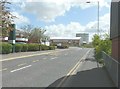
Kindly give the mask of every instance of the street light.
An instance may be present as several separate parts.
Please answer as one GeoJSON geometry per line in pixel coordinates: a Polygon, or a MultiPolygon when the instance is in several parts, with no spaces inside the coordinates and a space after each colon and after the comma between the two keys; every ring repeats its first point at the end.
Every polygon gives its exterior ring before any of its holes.
{"type": "MultiPolygon", "coordinates": [[[[98,19],[97,17],[98,24],[97,27],[98,36],[99,34],[99,1],[97,1],[98,6],[97,10],[98,8],[98,17],[97,15],[98,19]]],[[[85,3],[92,3],[89,1],[87,2],[85,3]]]]}

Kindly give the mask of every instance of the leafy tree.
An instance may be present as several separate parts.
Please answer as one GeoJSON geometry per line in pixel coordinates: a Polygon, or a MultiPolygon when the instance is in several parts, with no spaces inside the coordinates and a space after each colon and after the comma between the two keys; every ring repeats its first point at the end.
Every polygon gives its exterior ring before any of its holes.
{"type": "Polygon", "coordinates": [[[95,49],[95,53],[96,57],[95,55],[96,59],[101,59],[102,57],[102,51],[106,52],[107,54],[111,55],[111,41],[108,34],[104,34],[103,38],[104,36],[104,38],[101,39],[99,35],[95,34],[93,37],[92,41],[93,39],[93,42],[92,43],[95,49]]]}
{"type": "Polygon", "coordinates": [[[0,16],[1,20],[0,21],[0,26],[1,24],[0,29],[2,33],[1,35],[0,33],[0,35],[4,36],[8,36],[8,32],[12,30],[12,28],[10,26],[13,21],[13,17],[14,18],[16,17],[12,15],[10,11],[10,7],[7,6],[11,4],[11,2],[9,2],[6,0],[1,0],[0,3],[0,10],[1,8],[0,16]]]}

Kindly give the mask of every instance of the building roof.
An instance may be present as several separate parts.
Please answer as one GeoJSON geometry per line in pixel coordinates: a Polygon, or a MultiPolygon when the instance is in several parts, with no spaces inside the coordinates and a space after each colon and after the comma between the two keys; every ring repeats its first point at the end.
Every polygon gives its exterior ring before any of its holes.
{"type": "Polygon", "coordinates": [[[63,39],[72,40],[70,39],[74,40],[78,40],[82,38],[80,37],[50,37],[51,40],[56,39],[63,39]]]}

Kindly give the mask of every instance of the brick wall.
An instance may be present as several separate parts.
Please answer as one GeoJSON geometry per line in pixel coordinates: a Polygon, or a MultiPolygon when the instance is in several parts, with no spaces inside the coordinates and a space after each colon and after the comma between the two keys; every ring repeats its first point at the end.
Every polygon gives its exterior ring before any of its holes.
{"type": "Polygon", "coordinates": [[[113,38],[112,41],[112,57],[117,60],[119,61],[120,61],[120,48],[119,49],[120,43],[120,36],[117,38],[113,38]],[[119,60],[118,60],[118,59],[119,59],[119,60]]]}

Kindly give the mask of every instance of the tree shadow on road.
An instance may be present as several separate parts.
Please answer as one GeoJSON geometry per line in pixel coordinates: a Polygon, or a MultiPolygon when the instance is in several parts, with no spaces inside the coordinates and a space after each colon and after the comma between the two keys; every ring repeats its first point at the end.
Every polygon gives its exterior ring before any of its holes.
{"type": "MultiPolygon", "coordinates": [[[[63,81],[63,86],[60,87],[114,87],[113,83],[109,77],[108,76],[103,66],[102,68],[101,68],[94,68],[89,70],[81,71],[77,72],[77,74],[71,76],[67,76],[68,78],[67,79],[64,83],[63,81]]],[[[48,88],[51,87],[56,87],[66,76],[65,76],[57,80],[50,85],[49,84],[48,88]]]]}

